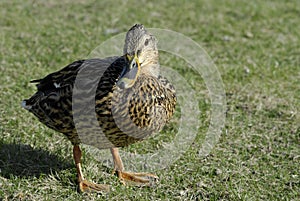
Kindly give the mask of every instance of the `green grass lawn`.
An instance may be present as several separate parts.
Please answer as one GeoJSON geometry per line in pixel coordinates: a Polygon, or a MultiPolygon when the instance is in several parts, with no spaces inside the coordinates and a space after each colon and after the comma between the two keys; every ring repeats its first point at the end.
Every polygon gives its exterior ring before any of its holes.
{"type": "MultiPolygon", "coordinates": [[[[0,4],[0,158],[0,200],[238,200],[300,200],[300,83],[300,1],[259,1],[234,0],[230,1],[207,0],[193,1],[158,1],[150,3],[143,1],[74,1],[64,0],[47,2],[43,1],[16,1],[2,0],[0,4]],[[197,137],[191,146],[176,162],[164,169],[154,172],[160,177],[160,181],[154,188],[144,188],[123,186],[115,176],[110,175],[112,170],[97,161],[93,155],[85,152],[83,162],[85,176],[94,182],[112,185],[111,193],[105,194],[80,194],[76,192],[76,170],[73,164],[71,144],[60,134],[56,133],[40,123],[33,115],[21,108],[20,101],[35,93],[35,85],[29,84],[30,80],[40,78],[78,59],[86,58],[90,52],[104,41],[119,33],[127,31],[134,23],[141,23],[148,27],[170,29],[181,33],[194,40],[204,48],[215,63],[222,77],[226,93],[227,107],[225,127],[218,143],[207,157],[199,157],[198,152],[209,124],[210,109],[209,96],[202,78],[192,71],[180,71],[180,66],[188,65],[183,61],[162,53],[162,60],[186,77],[199,96],[200,126],[197,137]]],[[[143,152],[143,146],[155,148],[160,139],[153,139],[125,148],[129,151],[143,152]]]]}

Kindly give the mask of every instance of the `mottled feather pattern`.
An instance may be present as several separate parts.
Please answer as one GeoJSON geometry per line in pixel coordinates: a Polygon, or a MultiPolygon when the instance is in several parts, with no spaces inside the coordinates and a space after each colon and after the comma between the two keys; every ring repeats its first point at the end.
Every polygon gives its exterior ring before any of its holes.
{"type": "MultiPolygon", "coordinates": [[[[176,100],[174,89],[165,78],[161,77],[157,78],[154,77],[140,76],[133,87],[129,89],[123,90],[116,87],[116,83],[127,61],[122,56],[117,59],[112,57],[109,61],[112,63],[109,67],[109,62],[106,63],[107,70],[103,64],[103,60],[98,59],[84,60],[77,61],[64,68],[60,71],[50,74],[43,79],[32,81],[37,83],[38,92],[25,102],[27,105],[31,105],[30,111],[38,117],[40,121],[49,127],[66,135],[69,140],[74,144],[81,143],[74,124],[73,117],[73,112],[80,114],[84,125],[86,127],[85,131],[91,139],[84,139],[94,141],[100,134],[94,133],[93,126],[89,125],[89,120],[85,115],[85,106],[86,102],[85,97],[89,98],[88,91],[93,85],[97,86],[95,98],[95,110],[90,112],[96,112],[98,122],[107,139],[116,147],[122,147],[133,143],[142,140],[154,132],[158,132],[165,125],[172,115],[174,111],[176,100]],[[80,104],[79,111],[72,111],[72,93],[77,74],[84,68],[86,71],[85,82],[81,83],[80,90],[76,99],[80,104]],[[98,84],[91,78],[90,74],[103,74],[98,84]],[[59,87],[54,86],[55,82],[59,87]]],[[[100,145],[97,147],[106,148],[110,145],[100,145]]]]}

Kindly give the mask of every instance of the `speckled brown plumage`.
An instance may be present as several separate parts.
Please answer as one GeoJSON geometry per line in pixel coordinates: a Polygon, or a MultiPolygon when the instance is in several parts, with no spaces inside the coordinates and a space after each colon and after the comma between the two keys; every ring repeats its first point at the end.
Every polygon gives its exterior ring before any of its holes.
{"type": "MultiPolygon", "coordinates": [[[[126,62],[124,58],[120,57],[113,62],[103,75],[99,82],[95,98],[95,109],[100,126],[110,141],[117,147],[122,147],[143,139],[154,132],[158,132],[170,118],[174,111],[176,100],[174,89],[163,77],[159,76],[158,78],[144,76],[140,76],[132,88],[123,90],[117,88],[116,83],[126,62]],[[122,132],[115,123],[115,118],[118,118],[117,114],[123,112],[129,112],[129,118],[119,117],[122,124],[122,132]],[[132,133],[133,131],[138,132],[133,126],[137,126],[144,129],[142,133],[132,133]],[[125,94],[129,99],[123,99],[125,94]],[[114,92],[116,93],[115,98],[112,97],[114,92]],[[113,112],[112,105],[115,105],[113,112]],[[138,136],[136,138],[132,137],[134,135],[138,136]],[[116,113],[113,117],[112,112],[116,113]]],[[[39,91],[26,101],[26,105],[29,111],[39,118],[40,121],[49,127],[64,134],[74,144],[80,144],[80,140],[77,134],[73,120],[72,101],[72,91],[77,74],[80,68],[90,65],[98,65],[102,63],[101,60],[95,59],[83,60],[74,62],[58,72],[51,74],[40,80],[35,80],[31,82],[38,82],[37,87],[39,91]]],[[[87,127],[87,132],[91,132],[87,127]]],[[[97,133],[93,136],[97,138],[97,133]]],[[[109,148],[104,145],[103,148],[109,148]]]]}

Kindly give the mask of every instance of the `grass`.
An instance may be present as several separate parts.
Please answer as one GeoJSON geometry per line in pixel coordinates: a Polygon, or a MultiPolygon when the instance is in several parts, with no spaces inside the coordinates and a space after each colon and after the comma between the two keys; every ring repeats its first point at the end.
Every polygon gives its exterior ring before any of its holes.
{"type": "MultiPolygon", "coordinates": [[[[216,1],[157,1],[152,3],[128,1],[54,1],[49,2],[35,1],[11,1],[5,0],[0,2],[0,84],[0,133],[0,200],[197,200],[299,200],[300,184],[299,166],[300,162],[300,110],[300,87],[299,83],[300,75],[300,25],[299,21],[300,5],[298,1],[258,1],[216,1]],[[39,123],[36,118],[20,107],[20,100],[29,97],[36,89],[28,83],[31,79],[40,78],[58,69],[75,60],[84,58],[100,43],[120,32],[124,32],[135,23],[143,23],[146,27],[165,28],[180,32],[191,38],[202,46],[213,59],[222,77],[225,88],[227,101],[226,124],[219,142],[207,157],[198,157],[198,151],[209,123],[209,97],[202,79],[192,71],[180,72],[193,86],[199,97],[199,108],[202,112],[200,118],[202,123],[198,132],[198,136],[190,147],[180,159],[165,169],[154,172],[160,177],[160,183],[153,188],[126,187],[120,184],[117,178],[110,175],[110,169],[95,160],[92,154],[86,153],[83,160],[85,175],[93,181],[112,185],[112,191],[108,194],[77,194],[76,189],[76,179],[71,152],[72,146],[63,137],[39,123]]],[[[169,66],[187,65],[183,61],[161,54],[169,66]]],[[[130,150],[143,149],[141,143],[128,148],[130,150]]],[[[156,147],[153,140],[148,142],[148,147],[156,147]]]]}

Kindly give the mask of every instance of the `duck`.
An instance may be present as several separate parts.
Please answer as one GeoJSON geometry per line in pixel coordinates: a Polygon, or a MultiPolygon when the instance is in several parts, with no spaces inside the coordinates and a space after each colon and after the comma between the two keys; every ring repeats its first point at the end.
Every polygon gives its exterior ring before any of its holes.
{"type": "Polygon", "coordinates": [[[32,80],[31,83],[36,83],[37,91],[31,97],[22,101],[22,107],[37,117],[39,121],[48,127],[66,136],[73,146],[73,156],[77,172],[78,192],[94,192],[109,191],[110,186],[105,184],[96,184],[85,179],[82,169],[81,159],[82,157],[81,144],[89,144],[95,146],[99,149],[110,149],[112,155],[114,167],[113,171],[123,184],[150,185],[154,181],[158,181],[158,177],[151,173],[139,173],[126,171],[119,153],[119,148],[144,140],[161,130],[170,120],[175,112],[176,102],[176,91],[172,83],[160,74],[159,54],[156,37],[147,31],[143,24],[136,24],[130,28],[126,34],[122,56],[107,57],[102,59],[98,58],[78,60],[55,72],[48,75],[41,79],[32,80]]]}

